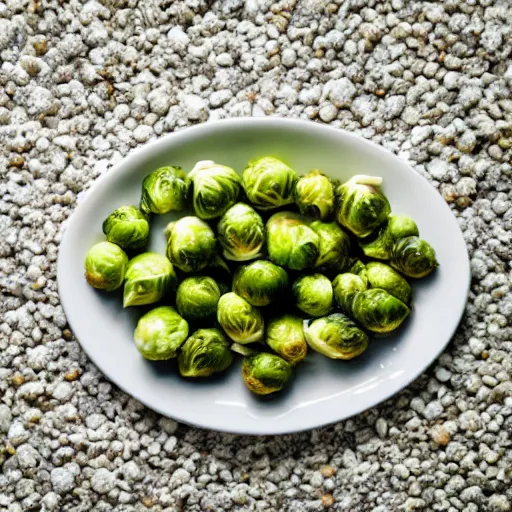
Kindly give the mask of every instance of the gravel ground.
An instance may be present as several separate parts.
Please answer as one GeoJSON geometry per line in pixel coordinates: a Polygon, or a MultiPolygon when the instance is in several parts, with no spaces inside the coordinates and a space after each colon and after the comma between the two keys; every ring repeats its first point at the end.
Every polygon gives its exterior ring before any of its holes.
{"type": "Polygon", "coordinates": [[[103,0],[0,0],[0,397],[0,510],[5,511],[289,511],[378,511],[413,510],[506,512],[512,509],[512,305],[511,284],[512,190],[511,156],[512,138],[512,5],[509,0],[449,0],[433,2],[406,0],[283,0],[272,4],[272,0],[103,0]],[[202,121],[244,115],[272,115],[308,118],[354,131],[391,149],[432,181],[457,215],[470,252],[473,282],[464,320],[451,345],[423,376],[393,399],[351,420],[302,434],[263,438],[240,437],[193,429],[156,415],[109,383],[87,359],[67,327],[55,284],[56,259],[62,226],[93,180],[135,147],[162,134],[202,121]]]}

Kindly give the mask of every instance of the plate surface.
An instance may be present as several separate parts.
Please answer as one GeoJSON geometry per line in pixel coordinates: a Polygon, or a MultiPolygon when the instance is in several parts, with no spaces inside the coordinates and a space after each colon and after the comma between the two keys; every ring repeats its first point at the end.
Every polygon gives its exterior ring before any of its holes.
{"type": "MultiPolygon", "coordinates": [[[[58,261],[58,285],[63,307],[75,335],[88,355],[107,377],[122,389],[156,411],[189,424],[222,431],[249,434],[274,434],[294,432],[336,422],[365,410],[388,398],[416,378],[440,353],[452,336],[461,318],[467,299],[470,277],[468,256],[463,238],[455,218],[437,191],[408,165],[383,148],[346,132],[311,122],[271,118],[256,118],[211,122],[165,136],[132,153],[120,164],[99,178],[71,218],[63,236],[58,261]],[[332,177],[344,180],[355,174],[380,175],[384,180],[383,189],[390,201],[394,212],[408,214],[416,220],[422,236],[435,247],[440,266],[433,275],[414,284],[414,308],[410,319],[396,335],[373,341],[366,353],[352,361],[334,361],[312,352],[299,368],[292,386],[279,396],[264,400],[252,396],[243,383],[238,362],[222,377],[202,382],[183,380],[170,362],[150,363],[140,356],[133,343],[133,331],[141,311],[136,309],[122,310],[120,293],[107,294],[94,290],[85,282],[83,264],[87,250],[95,243],[104,239],[101,226],[103,221],[113,209],[126,204],[138,204],[143,176],[160,166],[174,164],[189,170],[199,160],[214,160],[242,172],[247,161],[265,155],[272,155],[284,160],[300,174],[317,167],[332,177]]],[[[162,230],[173,215],[154,218],[150,249],[164,254],[165,242],[162,230]]]]}

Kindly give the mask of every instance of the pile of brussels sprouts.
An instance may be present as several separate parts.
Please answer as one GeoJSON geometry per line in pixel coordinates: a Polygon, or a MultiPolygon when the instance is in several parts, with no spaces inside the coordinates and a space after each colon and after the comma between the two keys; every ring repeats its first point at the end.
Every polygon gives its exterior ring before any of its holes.
{"type": "Polygon", "coordinates": [[[178,166],[158,168],[143,180],[140,206],[123,206],[112,212],[102,225],[107,240],[93,246],[87,254],[85,264],[87,282],[95,288],[111,291],[123,287],[123,307],[160,304],[140,317],[134,334],[135,344],[142,356],[150,360],[177,359],[179,371],[183,377],[206,377],[225,370],[233,363],[233,352],[243,355],[242,376],[248,388],[261,396],[279,391],[291,380],[293,367],[306,358],[308,347],[330,358],[348,360],[365,352],[372,333],[390,333],[399,327],[410,314],[412,291],[407,278],[417,279],[429,275],[438,265],[433,247],[420,238],[416,223],[409,216],[393,214],[388,200],[379,189],[382,178],[359,175],[340,185],[316,169],[301,177],[287,165],[274,157],[263,157],[248,164],[241,177],[232,168],[209,161],[200,161],[188,175],[178,166]],[[194,214],[184,216],[166,227],[166,255],[143,251],[149,241],[151,216],[192,209],[194,214]]]}

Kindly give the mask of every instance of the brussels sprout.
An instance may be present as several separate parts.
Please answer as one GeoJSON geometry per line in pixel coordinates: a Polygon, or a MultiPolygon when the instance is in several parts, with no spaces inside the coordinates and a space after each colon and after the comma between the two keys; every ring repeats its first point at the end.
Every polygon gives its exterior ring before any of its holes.
{"type": "Polygon", "coordinates": [[[231,365],[233,358],[229,343],[219,329],[213,328],[207,329],[200,329],[195,332],[189,337],[181,348],[178,358],[178,366],[181,375],[185,377],[207,377],[215,373],[224,371],[231,365]]]}
{"type": "Polygon", "coordinates": [[[243,203],[238,203],[230,208],[222,217],[219,222],[217,228],[219,242],[223,249],[223,254],[226,259],[236,261],[245,261],[255,259],[262,256],[262,249],[265,238],[265,228],[261,217],[254,209],[243,203]]]}
{"type": "Polygon", "coordinates": [[[254,306],[265,306],[278,301],[283,298],[288,286],[288,275],[284,269],[268,261],[258,260],[247,265],[239,267],[235,273],[233,281],[233,291],[238,295],[254,306]]]}
{"type": "Polygon", "coordinates": [[[150,226],[146,216],[143,212],[134,206],[122,206],[111,213],[105,220],[102,227],[108,241],[116,244],[126,250],[138,250],[143,248],[147,245],[150,234],[150,226]]]}
{"type": "Polygon", "coordinates": [[[369,341],[368,336],[348,317],[340,313],[335,313],[328,316],[314,320],[309,325],[305,327],[304,332],[308,345],[314,350],[332,359],[340,359],[349,360],[361,354],[367,349],[369,341]]]}
{"type": "Polygon", "coordinates": [[[189,331],[188,323],[171,307],[165,306],[161,306],[150,311],[141,317],[138,322],[135,330],[134,337],[136,347],[144,358],[151,360],[166,360],[175,357],[178,349],[187,338],[189,331]]]}
{"type": "Polygon", "coordinates": [[[226,333],[232,340],[242,344],[247,344],[261,340],[264,334],[264,320],[260,311],[245,300],[233,292],[229,292],[221,297],[218,303],[217,312],[217,320],[226,333]]]}
{"type": "Polygon", "coordinates": [[[383,289],[376,288],[372,288],[356,294],[353,299],[352,306],[352,315],[356,321],[360,323],[367,330],[379,333],[388,333],[398,328],[407,317],[410,311],[407,305],[383,289]]]}
{"type": "Polygon", "coordinates": [[[184,209],[187,205],[190,182],[182,168],[177,166],[166,166],[155,170],[144,178],[142,186],[141,208],[145,213],[164,214],[173,211],[179,211],[184,209]]]}
{"type": "Polygon", "coordinates": [[[177,277],[172,265],[167,258],[156,253],[147,252],[134,257],[129,261],[126,273],[125,279],[123,302],[123,307],[146,305],[158,302],[167,292],[175,287],[177,282],[177,277]]]}
{"type": "Polygon", "coordinates": [[[346,314],[351,315],[352,313],[352,302],[355,295],[359,292],[361,292],[367,289],[367,285],[361,277],[352,273],[344,273],[338,275],[334,280],[332,284],[335,301],[346,314]]]}
{"type": "Polygon", "coordinates": [[[166,229],[167,241],[167,257],[176,267],[184,272],[197,272],[203,269],[210,264],[216,255],[216,240],[215,235],[211,228],[203,221],[196,217],[191,216],[187,216],[169,224],[166,229]]]}
{"type": "Polygon", "coordinates": [[[392,249],[390,263],[396,269],[407,276],[413,278],[421,278],[428,275],[439,265],[436,259],[436,255],[434,250],[429,243],[416,236],[411,236],[402,238],[395,242],[392,249]]]}
{"type": "Polygon", "coordinates": [[[318,170],[314,170],[300,178],[296,184],[295,191],[295,202],[302,214],[311,216],[324,221],[332,215],[334,207],[334,188],[330,178],[322,173],[318,170]]]}
{"type": "Polygon", "coordinates": [[[264,157],[250,162],[242,175],[242,185],[249,201],[258,209],[263,210],[271,210],[294,202],[294,189],[297,178],[295,171],[279,160],[272,157],[264,157]]]}
{"type": "Polygon", "coordinates": [[[179,284],[176,295],[176,306],[180,314],[189,321],[200,321],[216,317],[217,305],[221,295],[221,291],[219,286],[213,278],[205,276],[193,276],[185,279],[179,284]]]}
{"type": "Polygon", "coordinates": [[[366,265],[361,261],[357,259],[356,259],[352,261],[349,269],[348,272],[358,275],[363,281],[365,283],[366,287],[368,287],[368,283],[367,270],[366,265]]]}
{"type": "Polygon", "coordinates": [[[349,260],[350,246],[351,245],[349,237],[336,222],[328,223],[319,221],[315,221],[310,224],[311,229],[319,236],[319,254],[314,264],[314,269],[327,274],[338,273],[344,270],[348,264],[349,260]]]}
{"type": "Polygon", "coordinates": [[[319,237],[308,225],[305,219],[300,215],[290,212],[280,212],[271,216],[267,223],[267,248],[270,259],[278,265],[294,270],[301,270],[312,267],[318,258],[320,241],[319,237]]]}
{"type": "Polygon", "coordinates": [[[128,262],[128,258],[125,252],[118,246],[112,243],[104,241],[96,244],[90,248],[86,255],[85,262],[85,277],[88,283],[95,288],[110,291],[117,289],[122,285],[125,275],[128,262]]]}
{"type": "Polygon", "coordinates": [[[234,352],[243,356],[250,356],[254,355],[258,353],[258,351],[253,348],[249,345],[245,345],[234,342],[233,344],[232,342],[230,349],[234,352]]]}
{"type": "Polygon", "coordinates": [[[192,183],[192,197],[195,214],[201,219],[208,220],[220,217],[232,206],[236,203],[241,189],[241,180],[237,173],[231,168],[211,161],[199,161],[188,175],[192,183]]]}
{"type": "Polygon", "coordinates": [[[274,319],[270,322],[267,329],[266,340],[270,348],[287,361],[294,365],[301,361],[306,357],[307,351],[307,346],[303,331],[303,320],[298,317],[290,315],[285,315],[274,319]]]}
{"type": "Polygon", "coordinates": [[[333,303],[333,289],[330,280],[326,277],[320,274],[313,274],[300,277],[293,283],[292,290],[295,299],[295,303],[298,308],[305,313],[311,316],[316,317],[327,315],[331,311],[333,303]]]}
{"type": "Polygon", "coordinates": [[[396,271],[386,264],[378,262],[371,262],[366,265],[366,274],[370,287],[383,289],[406,304],[409,304],[412,296],[412,289],[408,282],[396,271]]]}
{"type": "Polygon", "coordinates": [[[375,187],[382,184],[382,178],[362,175],[356,175],[342,185],[337,189],[338,201],[336,214],[338,222],[360,238],[368,236],[378,227],[385,222],[391,212],[391,208],[388,199],[375,187]]]}
{"type": "Polygon", "coordinates": [[[410,236],[418,236],[419,232],[416,224],[413,219],[405,215],[395,215],[391,214],[388,219],[388,222],[369,237],[360,240],[359,244],[366,256],[373,258],[386,260],[390,258],[391,254],[391,250],[394,242],[402,238],[410,236]]]}
{"type": "Polygon", "coordinates": [[[260,395],[267,395],[279,391],[288,384],[292,376],[292,365],[280,357],[269,353],[260,353],[253,356],[244,358],[242,366],[242,375],[246,385],[251,392],[260,395]]]}

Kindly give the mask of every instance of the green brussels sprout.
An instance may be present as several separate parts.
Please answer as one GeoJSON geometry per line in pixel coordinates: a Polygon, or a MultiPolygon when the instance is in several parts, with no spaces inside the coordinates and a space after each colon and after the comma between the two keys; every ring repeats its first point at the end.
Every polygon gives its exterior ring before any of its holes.
{"type": "Polygon", "coordinates": [[[413,278],[421,278],[427,276],[439,265],[437,261],[435,252],[428,242],[416,236],[411,236],[402,238],[395,242],[392,249],[390,263],[395,269],[407,276],[413,278]]]}
{"type": "Polygon", "coordinates": [[[258,353],[258,351],[253,348],[249,345],[245,345],[234,342],[233,344],[232,342],[230,349],[234,352],[243,356],[250,356],[254,355],[258,353]]]}
{"type": "Polygon", "coordinates": [[[235,273],[233,281],[233,291],[253,306],[266,306],[272,303],[275,303],[282,299],[288,287],[288,276],[285,270],[269,261],[258,260],[247,265],[239,267],[235,273]]]}
{"type": "Polygon", "coordinates": [[[227,369],[233,361],[233,357],[229,343],[220,330],[215,328],[200,329],[193,333],[186,341],[181,348],[178,358],[178,365],[180,373],[183,377],[207,377],[215,373],[221,372],[227,369]]]}
{"type": "Polygon", "coordinates": [[[142,185],[141,208],[145,213],[164,214],[173,211],[178,211],[182,210],[187,206],[190,182],[182,168],[177,166],[166,166],[158,169],[152,172],[144,178],[142,185]]]}
{"type": "Polygon", "coordinates": [[[335,300],[338,305],[346,314],[351,315],[352,313],[352,304],[354,296],[359,292],[361,292],[367,289],[367,283],[359,276],[352,273],[341,273],[332,282],[334,296],[335,300]]]}
{"type": "Polygon", "coordinates": [[[315,221],[310,224],[311,229],[319,236],[319,254],[314,264],[314,269],[326,274],[338,273],[344,270],[347,266],[349,262],[349,256],[351,243],[349,237],[336,222],[328,223],[319,221],[315,221]]]}
{"type": "Polygon", "coordinates": [[[216,239],[213,231],[208,224],[196,217],[192,216],[187,216],[169,224],[166,229],[167,241],[167,248],[166,252],[169,259],[176,267],[184,272],[197,272],[208,266],[216,256],[216,239]]]}
{"type": "Polygon", "coordinates": [[[352,259],[348,272],[354,274],[358,275],[362,280],[364,283],[366,287],[368,287],[368,283],[367,270],[366,266],[362,261],[358,259],[354,259],[353,261],[352,259]]]}
{"type": "Polygon", "coordinates": [[[331,179],[318,170],[314,170],[298,179],[295,189],[295,200],[300,212],[304,215],[312,216],[321,220],[326,220],[332,215],[334,207],[334,188],[331,179]]]}
{"type": "Polygon", "coordinates": [[[406,304],[410,304],[412,293],[412,289],[408,282],[396,271],[386,264],[379,262],[369,262],[366,266],[366,275],[370,287],[383,289],[406,304]]]}
{"type": "Polygon", "coordinates": [[[367,334],[357,326],[357,324],[348,317],[340,313],[335,313],[328,316],[313,320],[309,325],[305,327],[304,332],[308,345],[314,350],[332,359],[338,359],[349,360],[361,354],[367,349],[369,341],[367,334]]]}
{"type": "Polygon", "coordinates": [[[192,198],[194,210],[197,217],[204,220],[214,219],[220,217],[232,206],[236,203],[241,189],[241,180],[237,173],[231,168],[211,161],[199,161],[188,175],[192,183],[192,198]]]}
{"type": "Polygon", "coordinates": [[[301,215],[290,212],[280,212],[271,216],[267,223],[267,248],[270,259],[278,265],[294,270],[301,270],[313,267],[318,257],[320,241],[319,236],[310,228],[305,219],[301,215]]]}
{"type": "Polygon", "coordinates": [[[368,236],[377,228],[386,221],[391,212],[391,208],[388,200],[376,187],[382,184],[382,178],[362,175],[356,175],[345,183],[338,187],[337,192],[338,198],[337,211],[336,213],[338,222],[360,238],[368,236]]]}
{"type": "Polygon", "coordinates": [[[242,178],[242,185],[249,201],[258,209],[263,210],[271,210],[294,202],[294,189],[297,178],[295,171],[278,159],[271,157],[265,157],[249,162],[248,167],[243,171],[242,178]]]}
{"type": "Polygon", "coordinates": [[[161,306],[150,311],[141,317],[138,322],[135,330],[134,337],[136,347],[144,358],[151,360],[166,360],[176,357],[177,351],[187,338],[189,331],[188,323],[171,307],[165,306],[161,306]]]}
{"type": "Polygon", "coordinates": [[[419,231],[416,224],[413,219],[406,215],[397,215],[391,214],[388,219],[388,222],[369,237],[359,240],[359,244],[366,256],[373,258],[386,260],[390,258],[392,249],[394,242],[402,238],[410,236],[419,236],[419,231]]]}
{"type": "Polygon", "coordinates": [[[258,395],[267,395],[279,391],[288,384],[292,376],[292,365],[279,356],[267,353],[260,353],[253,356],[244,358],[242,366],[242,375],[247,388],[252,392],[258,395]]]}
{"type": "Polygon", "coordinates": [[[262,256],[262,250],[265,238],[265,229],[263,221],[259,214],[251,207],[243,203],[239,203],[229,208],[219,221],[217,228],[219,242],[223,249],[223,254],[226,259],[236,261],[245,261],[255,259],[262,256]]]}
{"type": "Polygon", "coordinates": [[[108,241],[116,244],[126,250],[137,250],[142,249],[147,245],[150,234],[150,226],[146,216],[143,212],[134,206],[123,206],[113,211],[105,220],[102,227],[108,241]]]}
{"type": "Polygon", "coordinates": [[[262,339],[264,334],[264,320],[260,311],[232,291],[221,296],[217,309],[217,320],[228,336],[234,341],[242,344],[246,344],[258,341],[262,339]]]}
{"type": "Polygon", "coordinates": [[[290,315],[284,315],[274,319],[269,324],[267,330],[266,339],[268,346],[280,356],[293,365],[301,361],[306,357],[307,351],[307,345],[303,331],[303,320],[298,317],[290,315]]]}
{"type": "Polygon", "coordinates": [[[128,262],[128,258],[126,254],[119,246],[112,243],[104,241],[96,244],[90,248],[86,255],[85,262],[85,277],[87,282],[95,288],[110,291],[116,290],[122,285],[125,275],[128,262]]]}
{"type": "Polygon", "coordinates": [[[295,300],[295,304],[300,310],[309,315],[315,317],[325,316],[331,311],[333,304],[333,290],[332,285],[329,279],[323,275],[319,274],[300,276],[293,284],[292,290],[295,300]]]}
{"type": "Polygon", "coordinates": [[[147,252],[136,256],[129,261],[126,272],[123,299],[123,307],[146,305],[158,302],[165,294],[176,286],[177,281],[177,277],[172,265],[168,259],[156,253],[151,252],[147,252]]]}
{"type": "Polygon", "coordinates": [[[366,329],[373,332],[382,333],[388,333],[398,328],[411,312],[408,306],[385,290],[377,288],[372,288],[355,294],[352,304],[352,315],[356,321],[366,329]]]}
{"type": "Polygon", "coordinates": [[[216,317],[217,307],[218,302],[222,294],[219,286],[213,278],[206,276],[192,276],[185,279],[179,284],[176,295],[176,306],[180,314],[189,321],[201,321],[216,317]]]}

